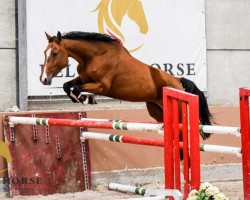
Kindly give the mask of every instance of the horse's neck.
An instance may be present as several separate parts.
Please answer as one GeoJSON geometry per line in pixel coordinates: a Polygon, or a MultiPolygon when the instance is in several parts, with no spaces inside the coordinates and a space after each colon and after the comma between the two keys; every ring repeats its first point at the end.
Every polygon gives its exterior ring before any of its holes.
{"type": "Polygon", "coordinates": [[[69,57],[71,57],[77,61],[79,63],[83,65],[88,60],[95,55],[96,49],[95,45],[90,45],[90,43],[85,41],[71,40],[65,40],[64,43],[63,43],[68,52],[69,57]]]}

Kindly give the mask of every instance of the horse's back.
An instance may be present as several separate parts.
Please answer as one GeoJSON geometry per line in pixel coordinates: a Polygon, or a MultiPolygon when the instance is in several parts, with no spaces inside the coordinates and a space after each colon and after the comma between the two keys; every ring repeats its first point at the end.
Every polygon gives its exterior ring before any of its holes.
{"type": "Polygon", "coordinates": [[[166,86],[173,87],[177,89],[183,89],[181,85],[174,77],[167,73],[161,70],[152,67],[140,61],[133,57],[127,52],[124,49],[119,56],[119,60],[117,64],[115,77],[113,77],[110,95],[119,95],[113,97],[116,98],[123,97],[130,101],[154,101],[162,98],[162,88],[166,86]]]}

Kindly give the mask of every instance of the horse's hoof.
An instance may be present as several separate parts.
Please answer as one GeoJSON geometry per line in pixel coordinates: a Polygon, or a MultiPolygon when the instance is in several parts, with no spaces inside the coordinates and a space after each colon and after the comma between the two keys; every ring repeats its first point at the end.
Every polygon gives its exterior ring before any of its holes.
{"type": "Polygon", "coordinates": [[[89,99],[87,95],[80,95],[78,98],[79,102],[83,104],[84,105],[90,104],[89,103],[89,99]]]}
{"type": "Polygon", "coordinates": [[[71,91],[68,96],[69,96],[73,103],[79,103],[79,101],[77,97],[77,95],[76,97],[72,91],[71,91]]]}
{"type": "Polygon", "coordinates": [[[92,104],[97,104],[97,103],[93,95],[92,95],[88,97],[89,99],[89,104],[94,105],[92,104]]]}

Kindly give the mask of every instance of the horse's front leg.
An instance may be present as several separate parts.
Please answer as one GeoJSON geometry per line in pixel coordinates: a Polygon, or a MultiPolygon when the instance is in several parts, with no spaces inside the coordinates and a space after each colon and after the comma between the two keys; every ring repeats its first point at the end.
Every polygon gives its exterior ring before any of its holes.
{"type": "Polygon", "coordinates": [[[79,103],[79,99],[77,98],[79,95],[76,96],[71,89],[73,87],[76,85],[80,85],[83,84],[82,81],[79,76],[70,81],[66,82],[63,84],[63,88],[68,97],[73,101],[71,102],[78,103],[79,103]]]}
{"type": "Polygon", "coordinates": [[[74,87],[72,91],[72,96],[73,94],[74,98],[76,98],[78,102],[82,103],[83,105],[92,104],[97,104],[96,100],[95,99],[93,94],[81,94],[81,92],[87,92],[82,89],[83,86],[81,85],[77,85],[75,86],[74,87]]]}
{"type": "Polygon", "coordinates": [[[72,80],[64,83],[63,88],[66,93],[72,101],[72,102],[77,103],[81,103],[85,105],[86,104],[97,104],[95,99],[93,95],[92,94],[88,95],[81,94],[82,90],[83,92],[82,87],[83,83],[80,77],[78,76],[72,80]],[[70,89],[73,87],[73,90],[70,89]]]}
{"type": "Polygon", "coordinates": [[[77,96],[81,103],[86,104],[87,101],[90,104],[96,104],[96,102],[93,96],[94,95],[87,95],[88,97],[87,99],[84,94],[82,97],[81,92],[87,92],[92,93],[98,95],[102,95],[106,96],[107,93],[109,89],[110,88],[108,84],[104,84],[100,82],[92,82],[90,83],[86,83],[82,85],[78,85],[74,86],[73,93],[73,94],[77,96]]]}

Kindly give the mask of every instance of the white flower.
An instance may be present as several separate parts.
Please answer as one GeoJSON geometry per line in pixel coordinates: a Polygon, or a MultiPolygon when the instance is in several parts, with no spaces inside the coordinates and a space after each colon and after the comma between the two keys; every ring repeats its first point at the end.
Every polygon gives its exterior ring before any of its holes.
{"type": "Polygon", "coordinates": [[[196,197],[197,196],[197,192],[199,192],[195,189],[193,190],[189,193],[188,197],[196,197]]]}
{"type": "Polygon", "coordinates": [[[189,194],[187,200],[207,199],[220,200],[230,200],[222,193],[220,193],[219,189],[211,184],[211,183],[206,182],[202,184],[201,183],[199,191],[195,190],[192,190],[189,194]]]}
{"type": "Polygon", "coordinates": [[[206,196],[209,197],[216,194],[219,194],[220,192],[218,188],[214,186],[209,186],[211,187],[208,187],[205,191],[206,196]]]}
{"type": "Polygon", "coordinates": [[[193,197],[188,197],[187,200],[197,200],[197,196],[191,196],[193,197]]]}
{"type": "Polygon", "coordinates": [[[212,184],[208,182],[205,182],[200,185],[200,190],[205,190],[207,188],[212,186],[212,184]]]}

